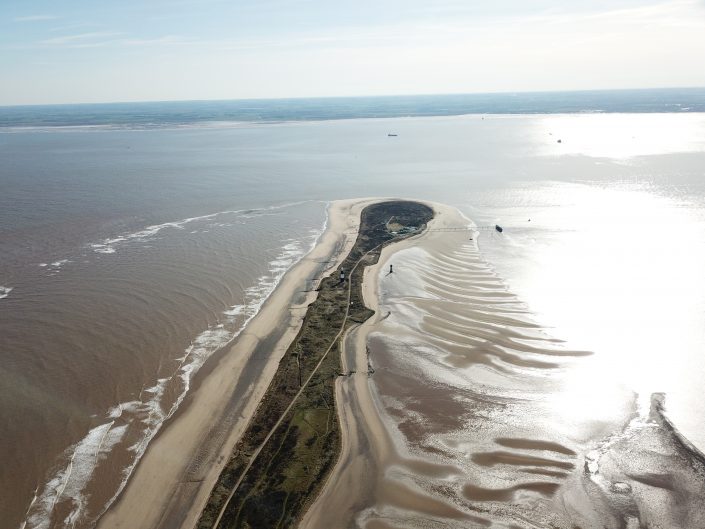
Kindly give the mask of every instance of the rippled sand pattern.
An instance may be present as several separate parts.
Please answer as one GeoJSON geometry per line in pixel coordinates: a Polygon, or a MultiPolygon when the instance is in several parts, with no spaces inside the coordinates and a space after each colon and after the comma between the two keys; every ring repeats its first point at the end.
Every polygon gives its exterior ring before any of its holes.
{"type": "Polygon", "coordinates": [[[394,497],[359,514],[360,526],[382,517],[389,526],[490,526],[498,522],[510,525],[525,517],[558,523],[547,504],[577,464],[574,442],[554,429],[550,410],[544,405],[545,395],[558,385],[556,372],[566,363],[590,353],[565,349],[560,341],[551,338],[530,318],[525,308],[480,258],[476,243],[445,234],[435,237],[433,254],[421,246],[400,251],[394,258],[395,273],[381,278],[381,312],[390,314],[369,336],[370,358],[375,370],[372,387],[392,427],[394,449],[407,460],[406,464],[387,470],[383,489],[392,484],[409,488],[408,494],[434,498],[438,504],[405,506],[394,497]],[[437,462],[444,472],[421,474],[413,467],[416,459],[437,462]]]}
{"type": "Polygon", "coordinates": [[[703,498],[702,463],[689,455],[655,419],[636,418],[633,395],[608,404],[610,414],[597,404],[576,403],[574,415],[566,402],[567,374],[577,372],[592,358],[589,352],[570,349],[535,323],[528,311],[482,259],[476,244],[467,234],[432,232],[390,255],[379,266],[377,273],[379,303],[376,320],[350,333],[343,351],[344,366],[355,373],[339,381],[338,396],[345,439],[341,460],[323,494],[304,521],[303,527],[342,526],[368,528],[498,527],[614,528],[649,527],[704,527],[702,518],[680,504],[703,498]],[[643,472],[645,468],[662,468],[668,459],[674,466],[669,474],[643,472]],[[679,474],[682,493],[673,494],[674,475],[679,474]],[[631,454],[623,452],[631,442],[631,454]],[[391,262],[395,273],[387,273],[391,262]]]}

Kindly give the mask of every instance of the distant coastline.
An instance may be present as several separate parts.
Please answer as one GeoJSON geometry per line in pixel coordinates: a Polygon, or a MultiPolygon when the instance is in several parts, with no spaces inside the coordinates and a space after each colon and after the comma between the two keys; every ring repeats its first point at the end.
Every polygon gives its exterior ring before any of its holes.
{"type": "Polygon", "coordinates": [[[168,128],[211,124],[254,123],[271,123],[293,121],[319,121],[353,119],[466,115],[471,114],[503,114],[622,113],[666,113],[705,112],[705,88],[665,88],[661,89],[603,90],[553,92],[490,93],[436,95],[415,95],[319,98],[204,101],[181,101],[11,106],[0,106],[0,130],[31,128],[80,127],[139,129],[168,128]]]}

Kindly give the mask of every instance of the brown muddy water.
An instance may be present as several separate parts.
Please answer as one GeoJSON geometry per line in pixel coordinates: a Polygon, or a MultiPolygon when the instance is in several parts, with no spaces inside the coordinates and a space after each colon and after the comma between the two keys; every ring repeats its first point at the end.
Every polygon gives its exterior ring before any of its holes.
{"type": "MultiPolygon", "coordinates": [[[[418,428],[426,450],[438,450],[449,475],[465,468],[447,454],[466,450],[464,464],[483,476],[467,483],[515,497],[547,497],[527,486],[539,481],[563,482],[552,498],[565,492],[565,468],[474,462],[471,452],[517,452],[572,464],[576,474],[590,451],[633,446],[612,435],[636,416],[648,422],[651,394],[662,391],[668,418],[698,447],[705,448],[705,401],[701,397],[705,371],[705,171],[705,114],[479,115],[256,124],[128,125],[46,127],[44,110],[37,110],[38,127],[0,127],[0,489],[0,526],[14,529],[91,528],[132,476],[140,457],[188,404],[190,395],[217,363],[219,350],[243,330],[288,268],[305,255],[323,228],[327,201],[362,196],[403,196],[452,204],[480,225],[503,224],[504,233],[481,233],[481,255],[528,307],[504,292],[482,260],[476,264],[477,293],[469,291],[457,266],[474,247],[464,238],[443,237],[458,247],[415,249],[418,266],[395,261],[395,275],[380,286],[391,316],[370,338],[375,398],[393,412],[381,375],[386,368],[408,389],[418,424],[399,417],[394,442],[418,428]],[[558,443],[577,454],[517,448],[516,438],[558,443]],[[445,401],[444,433],[428,434],[423,414],[432,412],[445,401]],[[570,340],[563,348],[595,352],[590,356],[550,355],[542,351],[562,346],[548,337],[570,340]],[[524,467],[521,490],[501,472],[524,467]],[[519,333],[498,338],[492,328],[519,333]],[[551,328],[543,335],[531,317],[551,328]]],[[[487,508],[457,481],[457,499],[487,508]]],[[[652,464],[643,482],[666,483],[652,464]]],[[[375,448],[383,449],[385,428],[374,428],[375,448]]],[[[625,434],[663,431],[640,428],[638,420],[625,434]]],[[[610,458],[596,457],[603,477],[610,458]]],[[[347,489],[369,485],[366,478],[347,489]]]]}

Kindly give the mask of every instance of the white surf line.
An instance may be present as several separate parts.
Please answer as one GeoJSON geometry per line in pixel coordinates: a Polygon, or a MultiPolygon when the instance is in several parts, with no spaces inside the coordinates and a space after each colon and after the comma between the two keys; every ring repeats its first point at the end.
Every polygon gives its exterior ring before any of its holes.
{"type": "Polygon", "coordinates": [[[67,473],[63,484],[57,492],[57,494],[54,499],[52,505],[50,512],[51,513],[55,507],[55,506],[61,497],[67,485],[71,475],[73,468],[73,464],[75,456],[77,452],[77,449],[74,449],[69,464],[67,468],[67,473]]]}
{"type": "Polygon", "coordinates": [[[33,497],[29,504],[24,516],[25,519],[20,526],[19,529],[25,529],[26,526],[28,522],[27,521],[28,516],[31,509],[33,505],[34,505],[38,498],[38,492],[39,486],[38,484],[35,488],[33,497]]]}
{"type": "Polygon", "coordinates": [[[110,422],[108,427],[105,431],[95,451],[94,458],[94,469],[97,465],[97,462],[100,451],[105,440],[105,439],[110,431],[115,422],[114,420],[110,422]]]}
{"type": "Polygon", "coordinates": [[[215,218],[222,215],[229,215],[234,214],[239,215],[245,218],[249,218],[262,215],[269,211],[281,210],[307,203],[316,201],[310,200],[280,204],[278,205],[255,208],[232,210],[226,210],[204,215],[198,216],[147,226],[137,231],[116,236],[112,238],[106,238],[99,242],[86,244],[93,252],[101,254],[112,254],[117,252],[113,245],[134,241],[144,241],[149,240],[165,228],[183,229],[188,224],[195,221],[201,221],[215,218]]]}

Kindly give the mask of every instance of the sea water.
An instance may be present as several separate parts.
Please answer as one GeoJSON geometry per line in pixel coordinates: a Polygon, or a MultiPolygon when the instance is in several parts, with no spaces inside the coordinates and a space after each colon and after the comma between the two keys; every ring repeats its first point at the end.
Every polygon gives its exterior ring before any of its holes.
{"type": "MultiPolygon", "coordinates": [[[[179,407],[201,367],[221,347],[238,335],[289,267],[306,253],[323,229],[328,200],[375,195],[437,200],[456,206],[480,227],[479,246],[484,258],[554,336],[595,352],[592,395],[598,395],[602,379],[617,380],[647,402],[652,392],[665,391],[668,413],[691,440],[705,447],[705,429],[698,391],[705,378],[702,353],[705,341],[705,119],[702,90],[684,93],[630,93],[554,97],[494,99],[490,102],[452,98],[258,102],[257,112],[245,105],[191,103],[129,107],[105,108],[91,106],[0,109],[0,451],[1,514],[10,527],[44,527],[56,504],[70,503],[65,525],[90,526],[118,494],[152,438],[179,407]]],[[[586,402],[578,390],[570,401],[577,409],[586,402]]]]}

